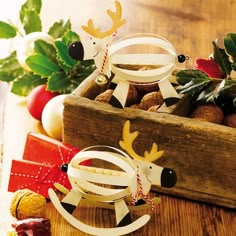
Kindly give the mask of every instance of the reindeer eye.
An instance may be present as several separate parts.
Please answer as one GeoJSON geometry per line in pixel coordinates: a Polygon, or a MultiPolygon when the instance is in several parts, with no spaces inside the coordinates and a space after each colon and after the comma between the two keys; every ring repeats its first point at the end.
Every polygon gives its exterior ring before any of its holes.
{"type": "Polygon", "coordinates": [[[152,169],[152,166],[150,166],[149,169],[152,169]]]}
{"type": "Polygon", "coordinates": [[[93,42],[94,46],[96,43],[97,42],[93,42]]]}

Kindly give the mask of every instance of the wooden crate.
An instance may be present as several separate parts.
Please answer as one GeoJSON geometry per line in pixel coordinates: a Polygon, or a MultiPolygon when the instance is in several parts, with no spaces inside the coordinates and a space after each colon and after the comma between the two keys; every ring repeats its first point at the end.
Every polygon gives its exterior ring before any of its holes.
{"type": "MultiPolygon", "coordinates": [[[[155,113],[129,108],[121,109],[115,108],[110,105],[94,101],[90,99],[95,97],[103,89],[93,82],[94,73],[72,94],[67,96],[64,103],[64,141],[69,144],[83,148],[93,145],[101,144],[114,146],[119,148],[119,142],[122,138],[122,129],[126,120],[131,120],[131,131],[138,130],[140,133],[134,145],[135,150],[141,154],[146,150],[149,149],[154,142],[158,144],[161,150],[165,151],[163,157],[156,161],[156,164],[172,168],[177,172],[178,180],[176,187],[170,189],[158,188],[155,187],[154,190],[195,200],[203,201],[232,208],[236,208],[236,129],[201,121],[193,120],[189,118],[169,114],[164,111],[160,113],[155,113]]],[[[183,113],[186,102],[172,111],[173,114],[183,113]]]]}

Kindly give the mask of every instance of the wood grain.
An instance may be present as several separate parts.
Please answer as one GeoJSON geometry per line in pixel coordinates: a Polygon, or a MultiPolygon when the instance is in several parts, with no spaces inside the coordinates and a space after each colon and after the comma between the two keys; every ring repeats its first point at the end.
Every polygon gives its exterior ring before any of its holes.
{"type": "MultiPolygon", "coordinates": [[[[221,236],[228,235],[233,236],[236,232],[236,230],[234,226],[236,222],[235,212],[231,210],[217,207],[210,205],[203,204],[178,198],[164,195],[160,195],[161,199],[161,203],[156,208],[154,212],[150,210],[132,214],[133,218],[135,219],[143,214],[151,214],[151,220],[144,227],[129,235],[136,236],[157,236],[161,235],[170,236],[168,235],[185,236],[193,235],[200,236],[204,236],[208,235],[213,236],[221,236]]],[[[103,210],[87,205],[83,205],[77,209],[74,215],[76,217],[91,225],[99,227],[114,227],[115,222],[114,213],[112,210],[103,210]]],[[[57,219],[52,226],[53,235],[57,235],[59,231],[63,235],[64,232],[71,236],[83,236],[88,235],[75,229],[62,219],[49,203],[48,215],[49,219],[57,219]]],[[[151,195],[154,196],[153,192],[151,195]]]]}
{"type": "Polygon", "coordinates": [[[191,59],[184,65],[188,67],[194,65],[194,62],[197,57],[207,58],[212,52],[212,46],[211,42],[220,36],[224,36],[229,32],[236,32],[236,26],[232,24],[235,20],[236,1],[231,1],[225,2],[221,0],[197,1],[172,0],[168,1],[157,1],[153,0],[146,2],[142,0],[130,0],[127,4],[130,9],[132,16],[129,15],[127,22],[127,31],[132,33],[143,32],[154,33],[162,36],[168,39],[175,46],[178,53],[188,55],[191,59]]]}
{"type": "Polygon", "coordinates": [[[108,145],[120,148],[119,142],[122,138],[122,129],[126,120],[130,120],[132,132],[136,130],[141,133],[135,142],[134,147],[138,153],[144,153],[153,143],[157,143],[160,149],[166,151],[161,159],[157,161],[157,164],[171,168],[177,172],[178,180],[176,187],[165,192],[192,198],[193,196],[199,200],[207,200],[210,202],[224,205],[230,207],[236,208],[236,189],[234,184],[236,179],[236,164],[235,160],[236,150],[236,130],[232,128],[194,120],[163,113],[155,113],[132,109],[128,108],[120,109],[115,108],[108,104],[93,101],[86,98],[74,95],[70,95],[65,99],[64,120],[64,141],[73,145],[83,148],[97,144],[102,145],[108,145]]]}

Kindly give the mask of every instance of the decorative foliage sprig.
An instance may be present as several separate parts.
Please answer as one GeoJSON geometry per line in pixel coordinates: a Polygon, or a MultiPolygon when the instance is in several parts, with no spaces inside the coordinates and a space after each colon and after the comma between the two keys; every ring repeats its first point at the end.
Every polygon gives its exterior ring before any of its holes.
{"type": "MultiPolygon", "coordinates": [[[[0,60],[0,80],[8,82],[12,84],[12,92],[21,96],[25,96],[35,87],[41,84],[47,84],[47,89],[51,91],[57,91],[61,93],[70,93],[89,75],[94,71],[95,67],[93,60],[83,61],[78,62],[72,59],[67,52],[68,45],[74,41],[79,41],[81,37],[71,30],[71,24],[70,20],[60,20],[52,25],[47,33],[48,37],[52,38],[52,42],[48,42],[42,34],[42,38],[34,41],[33,52],[28,52],[29,56],[25,60],[26,66],[22,65],[19,60],[20,55],[16,48],[8,57],[0,60]]],[[[11,23],[0,21],[0,39],[11,39],[17,37],[23,39],[35,32],[42,32],[42,24],[40,14],[42,4],[41,0],[27,0],[22,6],[19,13],[19,19],[20,23],[19,28],[11,23]]]]}
{"type": "Polygon", "coordinates": [[[236,112],[236,82],[235,78],[231,75],[232,71],[236,71],[236,33],[229,33],[223,38],[223,43],[224,47],[222,48],[218,45],[217,41],[213,41],[213,57],[207,60],[203,59],[196,59],[196,69],[191,69],[183,70],[177,73],[177,80],[180,85],[178,88],[178,92],[184,94],[192,94],[194,103],[213,103],[218,105],[227,113],[236,112]]]}

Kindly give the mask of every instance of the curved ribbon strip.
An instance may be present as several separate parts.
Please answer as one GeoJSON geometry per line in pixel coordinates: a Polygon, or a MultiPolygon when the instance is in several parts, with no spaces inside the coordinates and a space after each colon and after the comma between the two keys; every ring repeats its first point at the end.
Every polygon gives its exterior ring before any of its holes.
{"type": "MultiPolygon", "coordinates": [[[[129,156],[125,153],[125,157],[120,154],[112,152],[104,151],[90,151],[86,149],[76,154],[69,164],[67,173],[71,183],[73,187],[79,190],[80,192],[80,188],[86,191],[92,192],[100,195],[119,194],[119,197],[124,197],[130,193],[129,186],[135,176],[135,167],[132,162],[129,156]],[[110,170],[111,175],[117,175],[115,176],[109,176],[109,170],[100,168],[92,167],[86,167],[86,170],[80,169],[79,163],[83,161],[90,159],[99,159],[114,164],[126,172],[110,170]],[[115,185],[128,186],[127,188],[119,190],[115,190],[98,186],[94,183],[115,185]],[[97,171],[98,173],[93,173],[97,171]]],[[[106,147],[119,152],[123,154],[123,152],[117,149],[107,146],[106,147]]],[[[106,196],[108,197],[110,201],[114,197],[116,200],[118,196],[114,196],[110,197],[106,196]]],[[[104,147],[103,145],[98,147],[104,147]]],[[[93,148],[95,147],[90,147],[90,149],[93,148]]],[[[102,196],[99,197],[102,199],[102,196]]]]}
{"type": "Polygon", "coordinates": [[[157,81],[162,80],[166,78],[171,74],[174,69],[175,65],[177,61],[177,55],[174,47],[169,41],[162,37],[151,34],[137,34],[129,36],[131,38],[126,38],[122,39],[116,43],[111,45],[109,49],[109,60],[111,64],[111,69],[115,75],[130,82],[147,83],[151,83],[157,81]],[[120,55],[114,54],[119,50],[132,45],[150,45],[158,47],[163,49],[170,53],[169,55],[161,54],[156,54],[156,60],[153,54],[145,54],[135,54],[133,57],[132,54],[124,54],[120,55]],[[137,62],[142,63],[151,59],[151,64],[162,65],[160,68],[150,70],[138,71],[128,70],[119,68],[115,66],[119,58],[123,65],[123,61],[129,64],[136,64],[137,62]]]}

